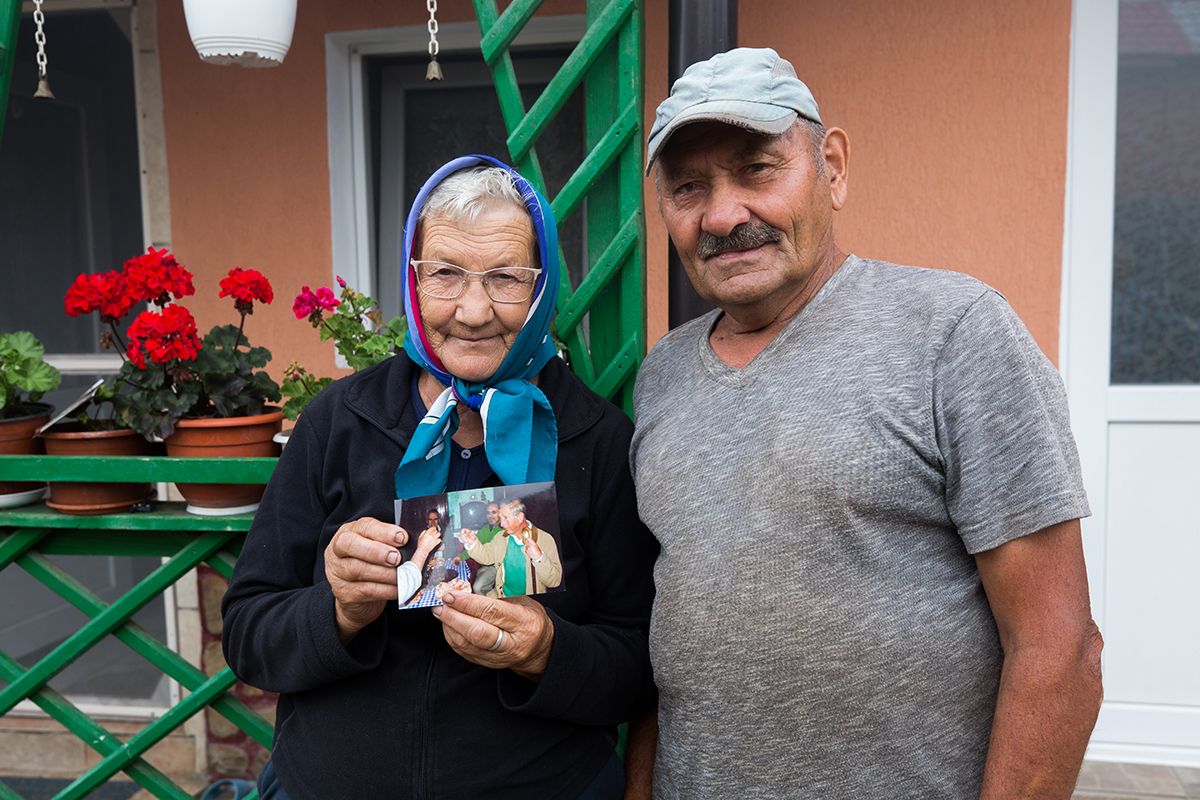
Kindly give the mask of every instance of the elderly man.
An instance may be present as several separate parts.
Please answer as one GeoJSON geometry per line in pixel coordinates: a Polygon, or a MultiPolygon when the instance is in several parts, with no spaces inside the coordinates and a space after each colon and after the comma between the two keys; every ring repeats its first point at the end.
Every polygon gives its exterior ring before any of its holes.
{"type": "Polygon", "coordinates": [[[1078,519],[1089,514],[1060,378],[1001,295],[967,275],[869,261],[840,251],[831,220],[847,200],[848,134],[823,126],[815,100],[788,63],[770,49],[738,49],[689,67],[660,106],[647,148],[661,214],[693,286],[718,309],[671,332],[651,352],[638,379],[633,465],[641,515],[661,543],[650,647],[660,696],[658,718],[636,728],[630,760],[633,791],[652,762],[654,795],[666,798],[1068,798],[1100,703],[1100,636],[1091,618],[1078,519]],[[786,551],[780,564],[762,560],[764,550],[786,551]]]}
{"type": "Polygon", "coordinates": [[[560,586],[562,582],[562,563],[552,535],[536,527],[526,517],[526,507],[522,500],[515,499],[499,506],[499,518],[504,534],[484,544],[475,532],[465,529],[460,534],[467,553],[479,563],[496,566],[495,584],[488,595],[494,597],[515,597],[543,593],[560,586]]]}

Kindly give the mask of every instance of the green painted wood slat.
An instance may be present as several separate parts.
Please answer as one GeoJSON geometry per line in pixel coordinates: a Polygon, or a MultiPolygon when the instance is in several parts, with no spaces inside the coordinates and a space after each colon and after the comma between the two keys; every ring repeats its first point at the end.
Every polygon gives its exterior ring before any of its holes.
{"type": "Polygon", "coordinates": [[[79,800],[139,757],[193,715],[202,710],[218,695],[230,689],[236,681],[236,677],[227,666],[215,675],[193,693],[167,711],[164,715],[145,727],[56,795],[54,800],[79,800]]]}
{"type": "Polygon", "coordinates": [[[637,134],[639,121],[639,111],[635,103],[629,102],[607,132],[586,157],[551,203],[556,219],[563,220],[575,211],[598,177],[605,172],[628,144],[631,137],[637,134]]]}
{"type": "MultiPolygon", "coordinates": [[[[114,630],[113,635],[165,674],[190,691],[197,691],[209,678],[203,673],[131,620],[114,630]]],[[[52,589],[65,600],[93,619],[107,608],[108,604],[43,555],[35,554],[23,555],[17,563],[33,577],[52,589]]],[[[264,746],[270,747],[273,738],[271,725],[232,695],[215,700],[212,707],[264,746]]]]}
{"type": "Polygon", "coordinates": [[[4,569],[26,552],[35,546],[48,535],[48,531],[30,530],[23,530],[14,533],[0,540],[0,570],[4,569]]]}
{"type": "Polygon", "coordinates": [[[56,647],[21,677],[0,691],[0,715],[6,714],[19,701],[43,685],[101,638],[109,633],[185,573],[224,544],[229,534],[207,533],[198,536],[175,555],[157,568],[101,613],[85,624],[56,647]]]}
{"type": "Polygon", "coordinates": [[[481,39],[481,51],[484,61],[490,66],[502,55],[506,53],[508,48],[541,5],[544,0],[513,0],[481,39]]]}
{"type": "Polygon", "coordinates": [[[605,370],[597,380],[593,388],[601,396],[611,399],[616,392],[620,388],[634,375],[639,362],[638,357],[641,350],[636,336],[631,336],[613,359],[605,370]]]}
{"type": "Polygon", "coordinates": [[[569,98],[594,62],[601,56],[611,40],[621,28],[626,18],[635,8],[635,0],[614,0],[594,19],[589,19],[587,31],[516,128],[512,129],[507,141],[508,148],[513,157],[520,160],[529,152],[536,140],[569,98]]]}
{"type": "Polygon", "coordinates": [[[609,284],[618,273],[637,243],[641,229],[641,217],[640,213],[628,219],[611,241],[582,282],[576,294],[566,306],[560,310],[556,323],[559,330],[573,330],[590,308],[594,300],[609,284]]]}
{"type": "MultiPolygon", "coordinates": [[[[119,747],[120,740],[77,708],[59,693],[47,687],[43,687],[28,698],[65,728],[102,755],[108,755],[119,747]]],[[[150,790],[158,797],[173,800],[191,800],[191,795],[174,784],[154,766],[139,759],[129,765],[127,773],[142,786],[150,790]]],[[[0,679],[10,682],[20,677],[24,672],[20,664],[0,651],[0,679]]]]}
{"type": "Polygon", "coordinates": [[[88,482],[96,481],[98,476],[109,482],[167,482],[264,484],[268,482],[278,460],[274,458],[185,458],[154,456],[97,457],[89,456],[23,456],[1,455],[0,460],[0,480],[88,482]]]}
{"type": "Polygon", "coordinates": [[[139,513],[132,512],[91,516],[68,515],[53,510],[41,504],[0,511],[0,527],[72,529],[91,531],[109,530],[120,531],[191,531],[196,532],[219,531],[232,532],[249,530],[253,520],[253,513],[214,517],[196,515],[186,512],[184,503],[170,502],[154,502],[155,511],[139,513]]]}
{"type": "Polygon", "coordinates": [[[0,146],[2,146],[5,121],[7,117],[7,105],[15,61],[17,37],[19,33],[22,4],[22,0],[0,0],[0,146]]]}

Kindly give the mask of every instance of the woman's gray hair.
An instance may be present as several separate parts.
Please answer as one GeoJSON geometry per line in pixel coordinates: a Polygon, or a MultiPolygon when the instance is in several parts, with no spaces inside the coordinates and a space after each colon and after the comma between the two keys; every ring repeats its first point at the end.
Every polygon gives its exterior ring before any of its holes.
{"type": "Polygon", "coordinates": [[[484,167],[480,166],[455,172],[444,180],[428,195],[419,215],[420,222],[430,218],[440,218],[461,222],[475,222],[482,213],[498,206],[512,206],[528,213],[526,202],[508,171],[498,167],[484,167]]]}

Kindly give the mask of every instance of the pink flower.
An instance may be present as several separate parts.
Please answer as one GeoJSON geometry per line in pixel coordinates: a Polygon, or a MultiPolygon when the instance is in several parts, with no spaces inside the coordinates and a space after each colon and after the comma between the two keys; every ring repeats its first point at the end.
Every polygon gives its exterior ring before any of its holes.
{"type": "Polygon", "coordinates": [[[344,278],[340,276],[336,276],[337,283],[339,284],[340,288],[347,288],[347,283],[344,278]]]}
{"type": "Polygon", "coordinates": [[[329,287],[320,287],[314,292],[305,284],[293,302],[293,312],[297,319],[306,319],[315,316],[319,320],[321,313],[334,310],[340,303],[329,287]]]}

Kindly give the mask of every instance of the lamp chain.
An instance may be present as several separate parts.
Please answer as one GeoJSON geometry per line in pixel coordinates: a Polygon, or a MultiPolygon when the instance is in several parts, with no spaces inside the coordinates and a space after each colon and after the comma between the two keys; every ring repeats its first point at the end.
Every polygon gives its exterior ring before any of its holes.
{"type": "Polygon", "coordinates": [[[34,97],[40,98],[55,99],[49,87],[47,75],[48,60],[45,50],[46,38],[44,30],[44,24],[45,20],[42,8],[43,0],[34,0],[34,8],[33,17],[35,24],[35,41],[37,46],[36,61],[38,68],[38,82],[34,97]]]}
{"type": "Polygon", "coordinates": [[[430,16],[427,25],[430,38],[428,46],[428,51],[430,58],[430,62],[427,68],[426,81],[432,81],[443,80],[443,74],[437,59],[439,48],[437,37],[439,26],[436,18],[437,6],[437,0],[426,0],[426,6],[430,16]]]}

